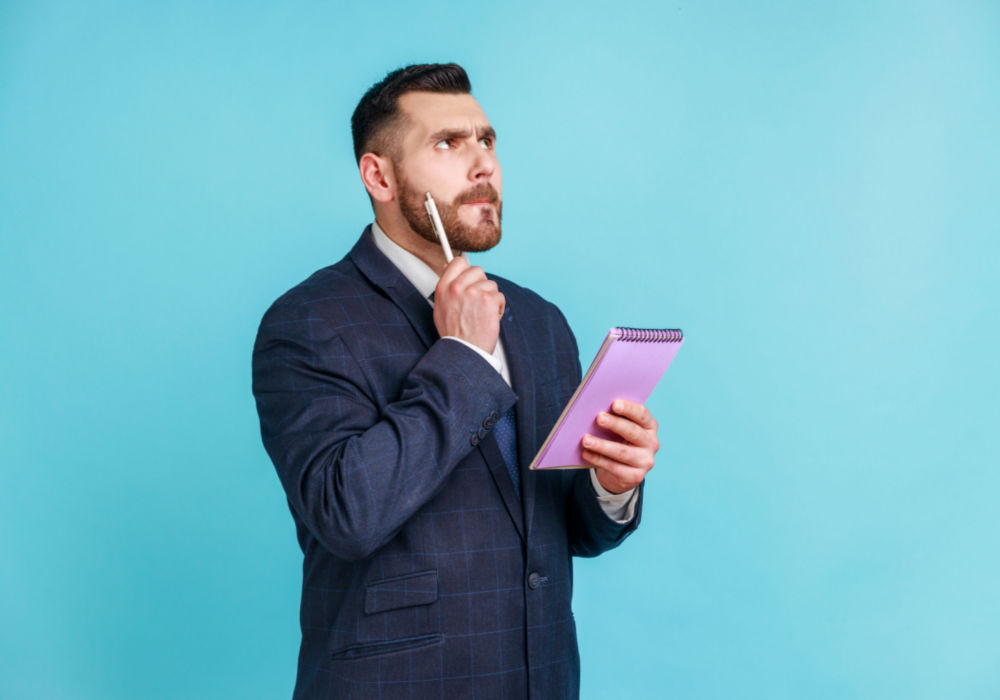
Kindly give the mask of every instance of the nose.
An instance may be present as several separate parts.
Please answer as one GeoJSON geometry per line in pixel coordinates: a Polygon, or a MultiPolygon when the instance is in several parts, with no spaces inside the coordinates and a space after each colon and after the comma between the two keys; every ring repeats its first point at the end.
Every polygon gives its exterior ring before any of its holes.
{"type": "Polygon", "coordinates": [[[473,183],[488,182],[498,167],[498,163],[492,151],[486,150],[477,145],[472,151],[475,155],[471,164],[469,174],[469,178],[473,183]]]}

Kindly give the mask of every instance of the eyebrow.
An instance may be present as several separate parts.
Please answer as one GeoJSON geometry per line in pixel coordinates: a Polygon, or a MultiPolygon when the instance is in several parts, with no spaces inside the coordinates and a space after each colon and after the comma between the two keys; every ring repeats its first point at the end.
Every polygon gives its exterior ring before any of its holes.
{"type": "MultiPolygon", "coordinates": [[[[473,134],[468,128],[443,128],[431,134],[428,140],[432,143],[436,143],[442,140],[459,140],[467,138],[473,134]]],[[[480,138],[489,138],[494,141],[496,140],[496,132],[492,126],[487,125],[476,129],[480,138]]]]}

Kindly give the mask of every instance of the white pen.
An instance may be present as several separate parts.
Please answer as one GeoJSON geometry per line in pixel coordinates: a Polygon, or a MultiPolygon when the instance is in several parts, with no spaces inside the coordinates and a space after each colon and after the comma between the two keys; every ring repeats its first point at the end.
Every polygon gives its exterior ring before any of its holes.
{"type": "Polygon", "coordinates": [[[438,212],[436,205],[430,193],[426,192],[425,208],[430,218],[433,227],[442,247],[447,264],[453,260],[453,256],[449,242],[438,212]]]}

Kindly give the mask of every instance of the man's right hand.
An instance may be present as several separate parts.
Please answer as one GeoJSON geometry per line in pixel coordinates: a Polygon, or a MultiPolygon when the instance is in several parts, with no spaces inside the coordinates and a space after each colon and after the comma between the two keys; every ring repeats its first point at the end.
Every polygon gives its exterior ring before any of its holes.
{"type": "Polygon", "coordinates": [[[445,269],[436,288],[434,299],[434,322],[440,336],[454,336],[474,345],[492,354],[496,346],[499,333],[499,325],[505,306],[505,299],[495,283],[487,278],[482,268],[477,266],[470,266],[464,256],[457,256],[445,269]]]}

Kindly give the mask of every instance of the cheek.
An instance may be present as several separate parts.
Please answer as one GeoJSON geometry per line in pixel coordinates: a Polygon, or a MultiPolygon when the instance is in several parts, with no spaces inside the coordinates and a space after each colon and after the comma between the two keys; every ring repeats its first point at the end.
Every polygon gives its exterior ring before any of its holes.
{"type": "Polygon", "coordinates": [[[492,180],[494,188],[497,190],[498,194],[502,194],[502,171],[499,163],[497,160],[494,173],[492,180]]]}
{"type": "Polygon", "coordinates": [[[424,151],[416,155],[408,155],[401,164],[401,168],[406,174],[409,179],[415,182],[424,182],[431,178],[434,178],[436,173],[440,170],[442,165],[440,159],[431,157],[424,151]]]}
{"type": "Polygon", "coordinates": [[[420,162],[411,162],[406,169],[407,180],[417,187],[424,187],[429,183],[434,181],[434,169],[431,164],[420,162]]]}
{"type": "Polygon", "coordinates": [[[426,190],[430,190],[435,197],[449,202],[461,191],[464,181],[460,174],[453,172],[454,168],[449,168],[447,163],[441,162],[425,164],[420,168],[414,170],[412,184],[421,189],[421,194],[426,190]]]}

